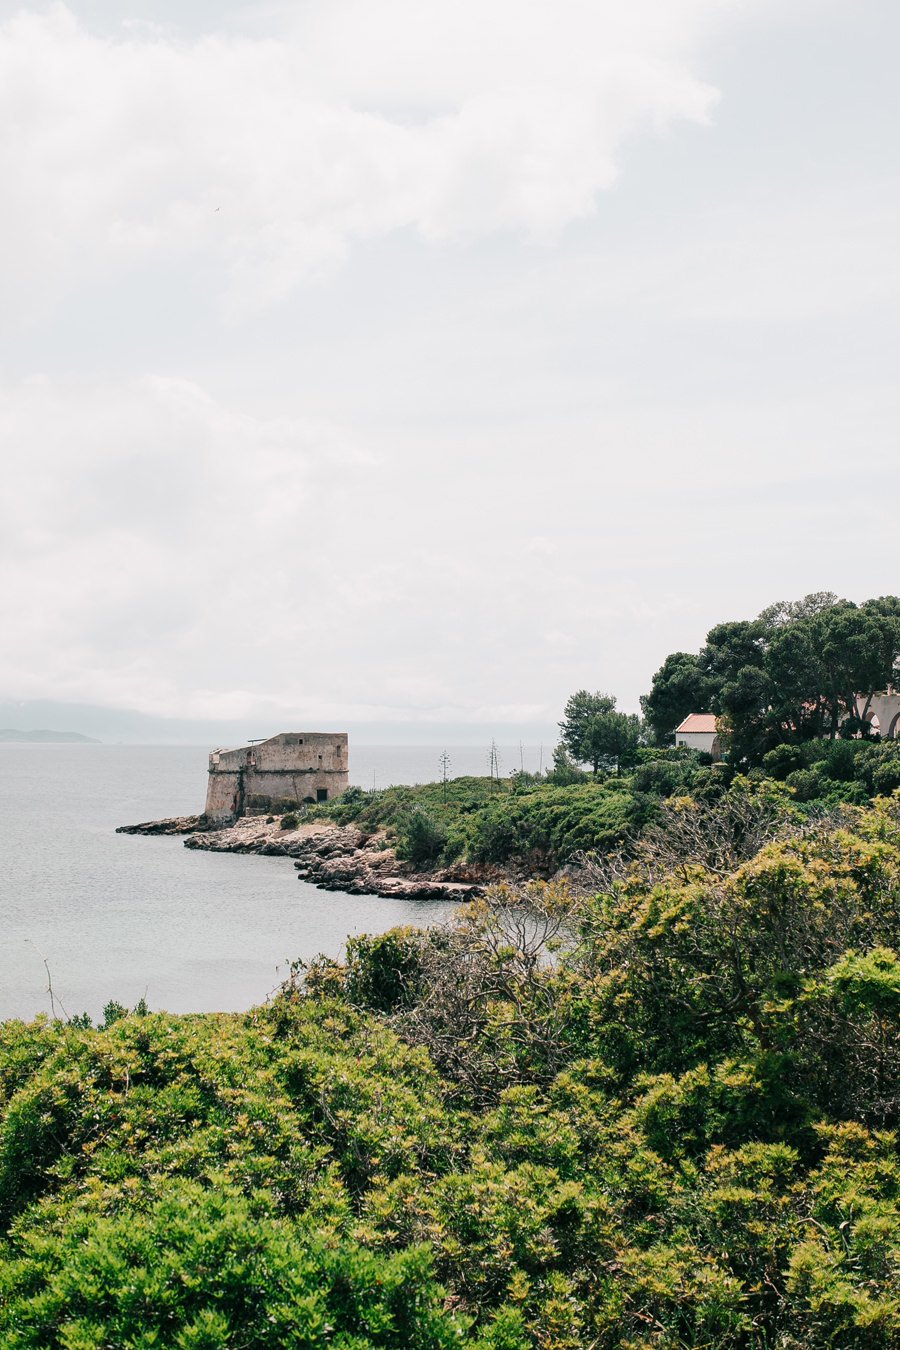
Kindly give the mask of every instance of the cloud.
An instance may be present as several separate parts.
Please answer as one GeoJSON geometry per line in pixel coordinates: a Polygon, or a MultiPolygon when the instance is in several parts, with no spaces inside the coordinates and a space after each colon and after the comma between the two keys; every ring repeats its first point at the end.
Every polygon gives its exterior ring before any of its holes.
{"type": "Polygon", "coordinates": [[[0,690],[16,697],[92,702],[166,716],[229,718],[244,715],[323,721],[520,721],[523,707],[541,708],[540,680],[521,667],[535,632],[553,626],[559,606],[558,582],[547,575],[547,554],[519,548],[517,520],[498,518],[491,493],[473,502],[460,484],[442,499],[402,452],[377,457],[343,428],[301,415],[273,418],[245,411],[186,380],[150,375],[132,379],[33,377],[0,387],[0,435],[8,460],[0,530],[0,625],[15,638],[0,652],[0,690]]]}
{"type": "Polygon", "coordinates": [[[698,645],[711,622],[826,585],[860,597],[889,589],[894,540],[896,398],[889,358],[896,285],[890,264],[898,210],[876,132],[891,121],[874,101],[854,121],[846,71],[836,99],[808,45],[822,30],[811,1],[653,0],[443,0],[318,0],[183,7],[194,29],[121,25],[119,0],[75,0],[0,21],[0,323],[9,371],[52,373],[0,384],[0,433],[9,463],[0,515],[1,694],[99,702],[166,715],[306,723],[554,720],[572,687],[610,687],[630,709],[667,650],[698,645]],[[674,134],[711,116],[707,47],[724,17],[733,41],[715,59],[730,99],[717,135],[674,134]],[[866,509],[847,512],[847,446],[865,454],[866,509]],[[210,297],[241,317],[304,288],[301,301],[225,326],[210,297]],[[649,137],[622,192],[602,202],[640,137],[649,137]],[[735,17],[787,32],[735,43],[735,17]],[[541,250],[519,240],[553,241],[593,211],[597,220],[541,250]],[[229,32],[198,36],[203,10],[229,32]]]}
{"type": "Polygon", "coordinates": [[[273,647],[314,648],[318,611],[317,587],[330,554],[348,480],[367,475],[369,458],[336,428],[308,419],[262,419],[223,406],[193,383],[149,375],[120,383],[32,378],[0,390],[0,433],[8,458],[1,529],[2,627],[17,638],[5,646],[0,686],[64,698],[88,697],[153,710],[204,703],[204,683],[217,681],[222,711],[232,708],[234,678],[255,679],[261,698],[276,677],[270,668],[273,647]]]}
{"type": "MultiPolygon", "coordinates": [[[[0,386],[0,439],[7,452],[0,535],[0,695],[85,703],[193,719],[255,718],[259,724],[553,722],[572,687],[610,687],[630,711],[667,650],[695,647],[713,620],[756,612],[775,594],[802,594],[823,583],[857,597],[887,590],[894,540],[890,472],[885,493],[847,514],[845,445],[878,443],[877,419],[851,418],[841,392],[814,395],[779,426],[748,402],[736,430],[733,405],[697,413],[668,407],[644,424],[608,421],[604,430],[614,444],[631,431],[631,453],[614,467],[597,450],[597,425],[576,426],[550,454],[540,427],[507,433],[514,447],[482,445],[477,492],[467,471],[437,479],[422,470],[417,429],[377,455],[340,425],[305,416],[298,397],[292,414],[274,418],[187,381],[156,374],[133,379],[36,377],[0,386]],[[728,483],[728,458],[756,467],[756,479],[728,483]],[[554,531],[554,552],[544,548],[537,522],[554,531]],[[651,487],[667,505],[654,511],[651,487]],[[816,445],[814,458],[791,447],[816,445]],[[770,527],[761,549],[760,518],[770,527]]],[[[442,443],[441,458],[459,465],[472,448],[467,430],[442,443]]]]}
{"type": "Polygon", "coordinates": [[[557,607],[543,575],[544,555],[517,555],[488,506],[437,500],[427,479],[410,481],[404,456],[379,458],[341,427],[299,414],[274,418],[246,412],[189,381],[154,374],[121,380],[42,376],[0,386],[0,435],[8,460],[0,526],[0,626],[15,637],[0,651],[0,689],[15,697],[90,702],[164,716],[313,721],[516,721],[540,703],[507,677],[536,610],[557,607]]]}
{"type": "Polygon", "coordinates": [[[38,13],[24,10],[0,25],[0,172],[5,187],[0,240],[6,262],[0,283],[7,301],[30,309],[98,273],[189,258],[214,267],[227,303],[240,310],[277,302],[301,282],[339,263],[353,242],[408,228],[435,242],[506,229],[545,239],[593,211],[597,195],[613,183],[626,140],[643,131],[660,132],[678,120],[706,121],[716,93],[691,70],[694,46],[722,9],[710,0],[639,0],[626,7],[608,0],[544,0],[531,4],[379,0],[333,0],[307,5],[276,36],[186,37],[147,27],[93,33],[63,4],[38,13]]]}

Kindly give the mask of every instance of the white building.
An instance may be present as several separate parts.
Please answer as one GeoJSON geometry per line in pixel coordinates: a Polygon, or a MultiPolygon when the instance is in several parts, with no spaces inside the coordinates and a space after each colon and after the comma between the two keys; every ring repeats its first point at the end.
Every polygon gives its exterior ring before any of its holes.
{"type": "Polygon", "coordinates": [[[875,693],[869,700],[859,695],[857,702],[858,713],[873,725],[880,733],[883,740],[900,739],[900,691],[895,690],[892,686],[888,686],[887,691],[875,693]]]}
{"type": "Polygon", "coordinates": [[[691,749],[708,752],[714,760],[721,760],[721,746],[717,730],[716,715],[707,713],[694,713],[687,716],[675,730],[675,747],[683,745],[691,749]]]}

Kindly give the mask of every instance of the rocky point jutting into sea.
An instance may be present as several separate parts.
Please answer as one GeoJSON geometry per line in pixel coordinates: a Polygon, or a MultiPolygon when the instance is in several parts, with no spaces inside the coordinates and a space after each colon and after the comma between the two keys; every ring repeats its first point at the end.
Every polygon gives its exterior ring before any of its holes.
{"type": "Polygon", "coordinates": [[[462,864],[423,875],[397,857],[382,830],[370,835],[352,826],[339,826],[325,820],[292,825],[290,815],[274,817],[246,816],[230,825],[211,828],[202,816],[185,816],[119,827],[118,833],[152,835],[183,835],[186,848],[214,851],[289,857],[294,859],[299,877],[323,889],[408,899],[470,900],[482,892],[482,879],[473,877],[472,869],[462,864]]]}
{"type": "Polygon", "coordinates": [[[299,877],[325,889],[400,898],[466,900],[481,892],[479,882],[464,866],[423,875],[398,858],[383,831],[365,833],[352,826],[339,826],[332,821],[298,821],[296,813],[339,796],[348,786],[348,745],[346,733],[286,732],[239,748],[211,751],[205,813],[120,827],[118,833],[185,835],[185,847],[220,852],[250,853],[294,857],[299,877]]]}

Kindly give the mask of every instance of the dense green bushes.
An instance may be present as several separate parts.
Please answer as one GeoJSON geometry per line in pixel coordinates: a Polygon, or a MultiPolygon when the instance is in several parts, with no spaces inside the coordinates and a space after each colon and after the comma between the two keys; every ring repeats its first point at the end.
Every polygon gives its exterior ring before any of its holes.
{"type": "MultiPolygon", "coordinates": [[[[642,748],[630,772],[594,779],[583,774],[513,775],[507,782],[473,778],[366,793],[354,788],[333,804],[317,808],[317,814],[343,824],[355,823],[364,833],[385,829],[401,857],[423,871],[458,861],[523,868],[532,875],[548,875],[584,852],[606,853],[639,834],[658,817],[661,804],[677,796],[716,802],[742,779],[727,764],[711,765],[709,757],[692,751],[642,748]]],[[[751,769],[748,777],[755,784],[784,783],[801,814],[814,817],[846,803],[864,804],[873,797],[900,789],[900,743],[850,740],[820,741],[780,745],[766,754],[762,768],[751,769]]]]}
{"type": "Polygon", "coordinates": [[[383,828],[396,845],[398,856],[419,869],[430,869],[460,860],[473,863],[526,865],[534,873],[554,871],[581,850],[607,850],[620,844],[627,834],[638,832],[654,814],[658,802],[678,793],[719,793],[731,777],[725,769],[710,770],[707,757],[688,751],[643,750],[637,752],[638,764],[632,773],[592,779],[577,771],[562,773],[555,769],[547,776],[518,773],[503,781],[487,778],[464,778],[412,787],[393,787],[368,794],[354,787],[333,803],[315,809],[315,815],[343,824],[353,824],[366,834],[383,828]]]}
{"type": "Polygon", "coordinates": [[[820,801],[827,804],[850,800],[862,803],[870,796],[890,794],[900,786],[900,743],[893,741],[881,743],[850,740],[826,741],[778,746],[763,757],[763,767],[766,773],[787,783],[794,791],[799,801],[808,802],[820,801]]]}
{"type": "Polygon", "coordinates": [[[413,809],[405,819],[398,833],[397,856],[419,870],[429,869],[437,865],[446,855],[448,840],[448,830],[444,822],[419,809],[413,809]]]}
{"type": "Polygon", "coordinates": [[[39,1283],[41,1298],[29,1297],[30,1289],[15,1288],[2,1320],[6,1347],[141,1345],[217,1348],[234,1344],[264,1347],[427,1347],[459,1345],[453,1319],[445,1315],[427,1251],[414,1249],[380,1257],[347,1240],[337,1246],[280,1217],[276,1198],[261,1189],[248,1197],[226,1187],[212,1187],[180,1178],[148,1189],[141,1207],[113,1208],[104,1219],[77,1209],[67,1216],[56,1241],[32,1248],[31,1285],[39,1283]]]}
{"type": "Polygon", "coordinates": [[[316,962],[267,1006],[241,1016],[116,1015],[101,1029],[44,1022],[0,1025],[0,1343],[5,1347],[311,1347],[500,1350],[681,1350],[685,1347],[886,1350],[900,1342],[900,1055],[900,800],[806,823],[774,790],[745,784],[719,807],[674,799],[644,834],[641,851],[607,858],[593,890],[534,885],[522,896],[501,889],[450,926],[353,940],[345,963],[316,962]]]}
{"type": "Polygon", "coordinates": [[[492,804],[479,815],[470,832],[469,855],[479,861],[503,863],[511,859],[539,860],[552,867],[560,866],[581,850],[607,850],[621,843],[629,830],[638,831],[652,816],[655,802],[648,794],[630,791],[624,782],[609,785],[588,783],[566,787],[549,786],[526,793],[512,795],[492,804]]]}

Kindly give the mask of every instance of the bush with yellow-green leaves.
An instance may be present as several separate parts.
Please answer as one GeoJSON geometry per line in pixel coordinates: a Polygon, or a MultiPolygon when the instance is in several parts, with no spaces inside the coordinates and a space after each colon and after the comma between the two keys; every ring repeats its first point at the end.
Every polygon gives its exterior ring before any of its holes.
{"type": "Polygon", "coordinates": [[[496,893],[450,926],[352,941],[345,964],[323,961],[298,974],[270,1004],[243,1015],[116,1014],[103,1028],[43,1021],[0,1026],[0,1345],[18,1347],[306,1347],[504,1350],[635,1350],[652,1347],[876,1348],[900,1345],[900,959],[900,802],[891,798],[812,826],[792,827],[726,871],[718,842],[679,871],[660,876],[652,859],[625,859],[598,894],[574,894],[560,886],[496,893]]]}

